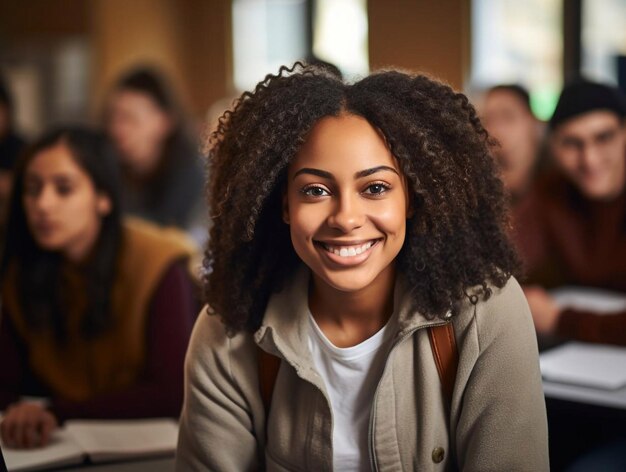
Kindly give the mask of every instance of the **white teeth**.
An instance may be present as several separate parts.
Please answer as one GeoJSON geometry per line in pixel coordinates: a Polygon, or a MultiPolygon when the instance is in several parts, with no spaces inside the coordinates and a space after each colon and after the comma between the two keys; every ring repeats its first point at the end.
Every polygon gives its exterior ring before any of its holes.
{"type": "Polygon", "coordinates": [[[323,245],[325,249],[334,254],[341,257],[353,257],[363,253],[373,246],[374,242],[375,241],[371,241],[359,246],[341,247],[335,246],[331,246],[324,244],[323,245]]]}

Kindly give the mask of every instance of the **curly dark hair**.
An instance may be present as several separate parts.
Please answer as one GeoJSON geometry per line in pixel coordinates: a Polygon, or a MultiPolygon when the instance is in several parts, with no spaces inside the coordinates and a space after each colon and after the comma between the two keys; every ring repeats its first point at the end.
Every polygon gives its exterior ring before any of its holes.
{"type": "Polygon", "coordinates": [[[277,75],[269,75],[251,92],[244,92],[232,111],[225,112],[211,138],[209,154],[209,202],[214,223],[205,257],[204,289],[210,313],[220,315],[230,333],[259,328],[270,294],[278,290],[300,263],[291,243],[288,226],[281,219],[281,195],[285,187],[287,167],[304,142],[310,130],[321,118],[346,113],[361,116],[382,133],[408,181],[414,215],[408,220],[405,242],[398,256],[398,267],[411,286],[415,309],[430,318],[442,317],[468,295],[469,287],[480,286],[485,299],[490,296],[490,285],[502,288],[511,275],[518,272],[519,262],[507,236],[508,214],[503,186],[497,176],[494,161],[487,148],[488,136],[466,96],[431,78],[394,71],[381,71],[349,85],[322,69],[295,64],[292,68],[282,67],[277,75]]]}

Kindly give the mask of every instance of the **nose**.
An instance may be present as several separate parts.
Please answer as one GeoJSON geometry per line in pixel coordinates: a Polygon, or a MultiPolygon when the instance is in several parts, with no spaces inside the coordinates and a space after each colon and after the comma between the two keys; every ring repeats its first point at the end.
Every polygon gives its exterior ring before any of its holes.
{"type": "Polygon", "coordinates": [[[586,171],[591,171],[595,169],[601,157],[601,153],[597,146],[588,143],[580,148],[580,152],[579,159],[580,168],[586,171]]]}
{"type": "Polygon", "coordinates": [[[348,195],[344,195],[336,201],[332,211],[328,218],[328,225],[333,228],[339,230],[343,233],[348,233],[362,226],[364,223],[366,216],[361,204],[357,196],[348,195]]]}
{"type": "Polygon", "coordinates": [[[54,206],[56,202],[57,198],[55,191],[49,186],[44,186],[36,197],[35,201],[35,205],[36,209],[40,212],[47,212],[51,210],[54,206]]]}

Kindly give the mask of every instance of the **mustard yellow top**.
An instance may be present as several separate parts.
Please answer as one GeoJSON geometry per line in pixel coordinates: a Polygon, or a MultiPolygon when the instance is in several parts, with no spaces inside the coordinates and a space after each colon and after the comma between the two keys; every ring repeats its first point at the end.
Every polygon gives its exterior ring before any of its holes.
{"type": "Polygon", "coordinates": [[[25,322],[16,291],[15,269],[10,271],[3,288],[3,302],[15,325],[18,333],[27,348],[30,365],[33,371],[51,390],[53,394],[72,401],[83,401],[98,394],[123,389],[135,382],[145,362],[147,317],[156,288],[170,266],[178,260],[191,260],[196,248],[182,232],[172,229],[164,229],[138,219],[130,218],[124,221],[117,271],[112,290],[111,308],[113,313],[112,326],[95,339],[86,340],[81,333],[81,320],[87,305],[84,280],[80,275],[78,269],[70,267],[63,268],[62,275],[68,293],[63,294],[70,303],[65,321],[68,342],[61,346],[56,341],[52,330],[34,332],[25,322]]]}

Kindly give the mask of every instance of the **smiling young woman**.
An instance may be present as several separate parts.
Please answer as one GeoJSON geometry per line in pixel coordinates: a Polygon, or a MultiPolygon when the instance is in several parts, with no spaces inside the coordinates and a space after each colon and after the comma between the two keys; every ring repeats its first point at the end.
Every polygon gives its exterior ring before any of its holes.
{"type": "Polygon", "coordinates": [[[432,79],[390,71],[374,74],[350,85],[320,69],[295,66],[263,81],[222,118],[210,151],[210,202],[214,223],[206,256],[205,292],[209,306],[196,323],[186,362],[186,389],[177,456],[177,470],[474,470],[548,470],[546,419],[533,326],[523,294],[513,276],[518,262],[506,236],[507,217],[503,189],[488,151],[486,134],[466,98],[432,79]],[[428,337],[432,327],[450,325],[458,347],[459,362],[450,399],[445,395],[428,337]],[[281,360],[269,409],[264,408],[257,362],[269,353],[281,360]]]}
{"type": "Polygon", "coordinates": [[[356,345],[380,330],[391,316],[391,300],[396,271],[394,262],[404,243],[406,228],[408,193],[406,182],[398,165],[380,135],[364,118],[355,115],[346,114],[335,117],[325,117],[314,126],[306,142],[289,165],[286,192],[284,198],[284,219],[289,222],[291,238],[294,249],[300,258],[312,271],[313,282],[309,298],[314,318],[332,343],[341,347],[356,345]]]}

